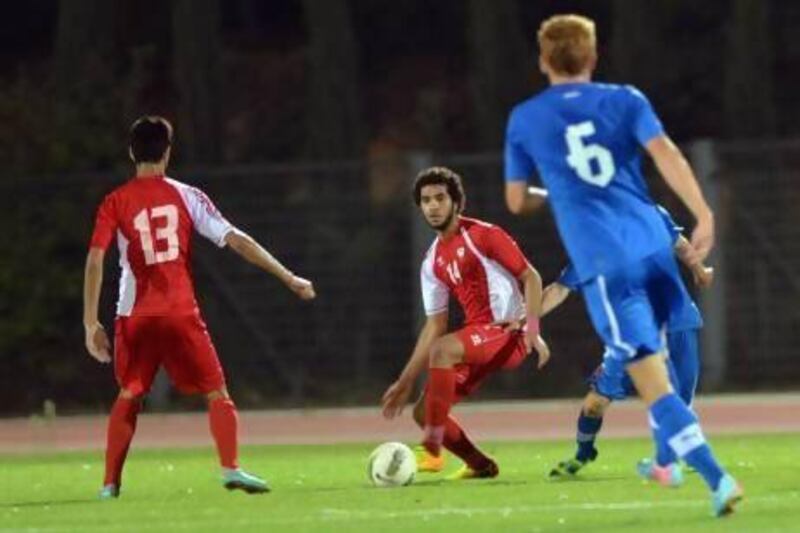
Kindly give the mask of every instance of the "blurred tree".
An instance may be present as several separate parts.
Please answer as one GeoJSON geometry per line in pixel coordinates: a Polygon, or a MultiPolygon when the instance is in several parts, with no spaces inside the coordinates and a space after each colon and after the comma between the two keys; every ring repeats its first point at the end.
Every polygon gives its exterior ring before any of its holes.
{"type": "Polygon", "coordinates": [[[321,2],[314,0],[304,0],[305,16],[310,40],[308,53],[309,65],[307,120],[311,153],[316,158],[341,159],[362,156],[364,148],[364,135],[363,118],[361,112],[358,73],[358,56],[351,17],[351,10],[348,0],[332,0],[321,2]]]}
{"type": "MultiPolygon", "coordinates": [[[[355,39],[350,0],[303,0],[303,6],[309,39],[306,118],[310,154],[314,159],[331,161],[328,169],[312,178],[317,206],[313,216],[307,219],[308,251],[309,263],[320,269],[311,275],[320,286],[320,293],[340,285],[343,280],[334,272],[349,272],[354,276],[347,281],[352,287],[347,297],[332,301],[321,300],[314,306],[316,351],[315,356],[324,359],[342,355],[331,353],[334,340],[353,324],[359,324],[358,334],[366,339],[375,334],[374,320],[369,311],[375,304],[375,291],[370,291],[370,277],[358,275],[366,264],[375,269],[382,267],[367,259],[379,247],[381,236],[363,224],[364,214],[370,209],[363,169],[340,165],[342,161],[365,156],[365,134],[359,86],[359,55],[355,39]]],[[[370,354],[368,342],[359,342],[356,349],[344,356],[340,368],[345,372],[353,371],[357,381],[363,381],[357,370],[365,366],[370,354]]]]}
{"type": "Polygon", "coordinates": [[[728,135],[736,137],[761,137],[774,135],[776,120],[772,82],[772,33],[768,25],[769,3],[752,0],[734,0],[732,13],[729,25],[725,60],[724,101],[726,131],[728,135]]]}
{"type": "Polygon", "coordinates": [[[654,31],[655,22],[651,20],[648,26],[648,13],[652,13],[654,7],[642,2],[632,2],[624,0],[614,0],[612,4],[613,8],[613,16],[611,42],[609,48],[609,67],[610,79],[619,83],[630,83],[635,85],[646,84],[646,78],[649,71],[645,66],[651,63],[642,60],[649,54],[648,46],[649,37],[654,31]]]}
{"type": "Polygon", "coordinates": [[[222,75],[220,56],[220,23],[219,0],[174,0],[172,16],[173,24],[173,61],[175,81],[178,93],[178,143],[181,161],[185,163],[211,163],[218,162],[222,153],[221,81],[222,75]]]}
{"type": "Polygon", "coordinates": [[[261,26],[259,22],[259,7],[262,3],[257,0],[235,0],[235,7],[245,38],[255,41],[258,37],[261,31],[261,26]]]}
{"type": "Polygon", "coordinates": [[[115,3],[104,0],[83,0],[79,2],[60,0],[54,52],[53,77],[55,88],[55,128],[50,129],[50,135],[56,136],[51,140],[50,153],[42,155],[49,160],[53,169],[71,169],[108,168],[118,152],[117,136],[105,134],[115,129],[120,92],[115,83],[119,56],[116,35],[115,3]]]}
{"type": "Polygon", "coordinates": [[[532,89],[531,78],[536,66],[522,33],[522,29],[516,0],[497,0],[490,2],[483,0],[469,0],[469,23],[467,27],[472,67],[472,87],[478,122],[478,142],[483,149],[497,149],[502,143],[507,114],[512,105],[525,97],[532,89]]]}

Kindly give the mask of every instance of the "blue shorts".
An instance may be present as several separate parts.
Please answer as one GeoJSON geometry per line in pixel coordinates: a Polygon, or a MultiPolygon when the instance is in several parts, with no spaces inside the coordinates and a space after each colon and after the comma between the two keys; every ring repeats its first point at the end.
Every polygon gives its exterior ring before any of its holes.
{"type": "MultiPolygon", "coordinates": [[[[668,334],[668,342],[669,356],[667,360],[667,366],[671,383],[674,389],[688,406],[692,403],[698,379],[699,369],[697,330],[691,329],[668,334]]],[[[616,401],[625,399],[636,395],[636,391],[630,378],[625,369],[624,362],[617,358],[611,357],[612,350],[607,349],[604,355],[603,363],[596,369],[588,380],[591,387],[597,394],[616,401]]]]}
{"type": "Polygon", "coordinates": [[[610,358],[618,360],[623,366],[640,357],[661,352],[665,349],[662,333],[666,328],[668,320],[676,314],[676,310],[692,305],[691,300],[680,276],[672,249],[665,249],[642,260],[607,274],[600,275],[585,283],[581,288],[592,323],[607,350],[606,360],[610,358]]]}

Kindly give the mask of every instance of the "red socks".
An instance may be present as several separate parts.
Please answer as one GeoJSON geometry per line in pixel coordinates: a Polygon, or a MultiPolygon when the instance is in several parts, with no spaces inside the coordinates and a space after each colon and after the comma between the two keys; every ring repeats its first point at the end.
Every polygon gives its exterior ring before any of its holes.
{"type": "MultiPolygon", "coordinates": [[[[107,433],[106,462],[104,485],[109,484],[114,484],[121,487],[121,477],[124,464],[136,428],[137,418],[141,405],[139,399],[129,399],[118,397],[113,406],[109,417],[107,433]]],[[[209,402],[209,420],[212,435],[216,443],[221,465],[226,468],[238,469],[237,448],[238,415],[233,401],[228,398],[220,398],[209,402]]]]}
{"type": "Polygon", "coordinates": [[[429,368],[429,383],[425,400],[425,423],[423,445],[432,455],[438,456],[445,437],[445,428],[455,393],[456,374],[453,368],[429,368]]]}
{"type": "Polygon", "coordinates": [[[106,461],[104,485],[113,484],[121,487],[121,475],[131,441],[135,432],[137,419],[141,404],[138,399],[130,399],[118,397],[111,410],[108,422],[107,434],[106,461]]]}
{"type": "Polygon", "coordinates": [[[238,460],[237,456],[238,450],[237,436],[238,430],[238,415],[234,402],[229,398],[218,398],[208,402],[210,429],[215,442],[222,467],[232,469],[238,468],[238,460]]]}
{"type": "Polygon", "coordinates": [[[463,429],[451,415],[446,422],[444,435],[443,446],[452,453],[461,459],[472,469],[478,471],[485,469],[491,460],[480,451],[469,438],[463,429]]]}

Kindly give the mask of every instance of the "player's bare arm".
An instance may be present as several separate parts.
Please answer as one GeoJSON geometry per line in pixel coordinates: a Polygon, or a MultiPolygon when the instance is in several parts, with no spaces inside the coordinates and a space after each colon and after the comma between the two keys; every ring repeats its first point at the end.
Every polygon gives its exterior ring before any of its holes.
{"type": "Polygon", "coordinates": [[[553,282],[544,289],[542,297],[542,312],[541,316],[544,317],[564,302],[571,292],[569,288],[557,282],[553,282]]]}
{"type": "Polygon", "coordinates": [[[693,171],[680,150],[667,135],[660,135],[647,142],[646,149],[653,159],[660,173],[668,185],[679,197],[695,217],[697,224],[692,234],[691,242],[693,249],[689,251],[689,258],[694,263],[703,261],[707,257],[714,245],[714,219],[713,214],[704,197],[693,171]]]}
{"type": "Polygon", "coordinates": [[[539,356],[538,368],[542,368],[548,361],[550,357],[550,350],[540,333],[539,321],[542,309],[542,280],[540,275],[536,269],[529,265],[518,278],[523,285],[525,297],[526,307],[527,327],[525,333],[525,342],[528,350],[535,349],[539,356]]]}
{"type": "Polygon", "coordinates": [[[391,419],[401,414],[407,404],[413,389],[414,384],[417,378],[428,365],[431,348],[434,342],[446,333],[448,324],[448,314],[446,311],[428,317],[419,335],[414,349],[406,365],[397,380],[387,388],[382,398],[383,417],[391,419]]]}
{"type": "Polygon", "coordinates": [[[693,248],[691,243],[681,234],[676,241],[675,246],[675,252],[681,262],[691,271],[695,285],[704,289],[710,287],[713,282],[714,274],[714,268],[707,266],[704,262],[694,263],[691,262],[693,248]]]}
{"type": "Polygon", "coordinates": [[[304,300],[312,300],[316,295],[312,282],[296,275],[289,270],[255,240],[245,233],[238,230],[234,230],[228,233],[225,237],[226,244],[234,251],[244,259],[276,277],[281,281],[294,293],[304,300]]]}
{"type": "Polygon", "coordinates": [[[107,363],[111,361],[109,339],[98,318],[98,312],[99,300],[103,277],[103,264],[105,252],[100,248],[92,247],[87,255],[84,284],[84,309],[83,320],[85,332],[85,345],[90,355],[100,362],[107,363]]]}
{"type": "Polygon", "coordinates": [[[534,213],[540,209],[547,201],[548,194],[546,189],[530,186],[523,180],[518,182],[510,182],[506,184],[505,194],[506,204],[510,212],[514,214],[526,216],[534,213]]]}

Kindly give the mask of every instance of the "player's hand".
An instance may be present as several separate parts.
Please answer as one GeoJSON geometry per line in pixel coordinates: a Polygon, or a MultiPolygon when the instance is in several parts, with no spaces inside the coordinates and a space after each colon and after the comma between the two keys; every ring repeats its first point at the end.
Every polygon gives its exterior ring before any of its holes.
{"type": "Polygon", "coordinates": [[[529,335],[526,331],[525,338],[525,343],[529,353],[534,349],[538,355],[538,361],[537,368],[540,369],[546,365],[550,358],[550,350],[548,345],[540,335],[536,334],[535,336],[529,335]]]}
{"type": "Polygon", "coordinates": [[[298,276],[293,276],[287,284],[288,288],[303,300],[310,300],[315,298],[316,294],[312,282],[298,276]]]}
{"type": "Polygon", "coordinates": [[[693,250],[689,251],[689,264],[698,264],[702,262],[706,259],[714,245],[715,237],[714,221],[713,216],[709,214],[709,216],[698,219],[697,224],[692,234],[691,242],[693,250]]]}
{"type": "Polygon", "coordinates": [[[496,321],[491,325],[502,327],[504,332],[518,331],[522,330],[525,323],[525,318],[517,320],[496,321]]]}
{"type": "Polygon", "coordinates": [[[110,350],[111,346],[107,335],[103,327],[99,322],[85,327],[85,341],[86,347],[90,355],[98,361],[102,363],[109,363],[111,360],[110,350]]]}
{"type": "Polygon", "coordinates": [[[384,393],[382,399],[382,412],[384,417],[388,419],[393,419],[402,413],[409,400],[412,390],[412,383],[399,379],[390,385],[384,393]]]}
{"type": "Polygon", "coordinates": [[[706,289],[712,285],[714,277],[714,271],[713,267],[707,267],[699,265],[692,269],[693,280],[696,286],[702,289],[706,289]]]}

